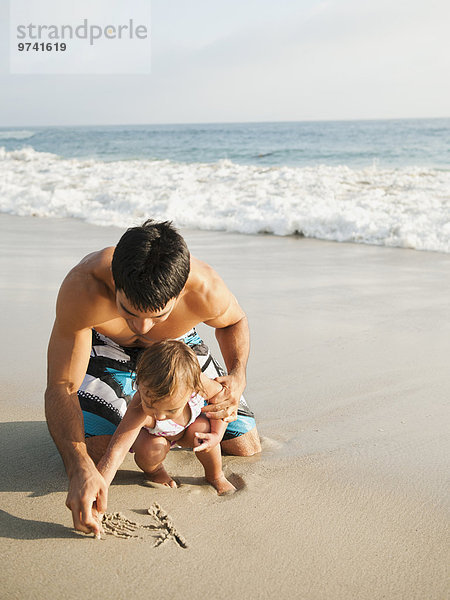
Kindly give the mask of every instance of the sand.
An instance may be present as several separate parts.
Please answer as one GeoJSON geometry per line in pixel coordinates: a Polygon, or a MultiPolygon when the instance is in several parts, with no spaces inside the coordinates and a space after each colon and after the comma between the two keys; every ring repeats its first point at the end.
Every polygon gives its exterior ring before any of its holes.
{"type": "Polygon", "coordinates": [[[154,502],[147,512],[151,519],[152,523],[140,523],[130,520],[126,516],[119,512],[103,514],[102,520],[102,532],[95,535],[96,539],[100,540],[105,539],[105,536],[110,535],[123,539],[127,539],[136,538],[145,539],[144,533],[148,533],[149,530],[156,534],[154,547],[157,547],[163,543],[172,540],[182,548],[188,548],[188,543],[176,528],[171,517],[162,509],[158,503],[154,502]]]}
{"type": "MultiPolygon", "coordinates": [[[[0,296],[3,330],[0,404],[2,412],[1,432],[0,589],[3,598],[143,598],[164,596],[172,599],[209,595],[214,598],[401,599],[441,600],[450,597],[448,505],[450,306],[450,255],[301,239],[183,231],[193,253],[218,269],[248,313],[253,338],[246,396],[256,412],[263,443],[262,455],[248,459],[224,457],[225,472],[239,492],[221,499],[202,477],[202,468],[190,451],[171,451],[165,465],[181,484],[178,490],[157,490],[142,486],[142,475],[129,455],[110,488],[108,510],[139,524],[149,523],[148,508],[156,501],[175,523],[189,547],[169,541],[155,546],[154,534],[122,539],[107,534],[101,541],[73,532],[70,513],[64,506],[67,484],[63,466],[45,426],[42,397],[45,385],[45,350],[53,318],[56,292],[66,271],[86,253],[116,242],[121,230],[91,226],[80,222],[1,215],[0,296]]],[[[213,344],[212,332],[203,326],[200,333],[213,344]]]]}

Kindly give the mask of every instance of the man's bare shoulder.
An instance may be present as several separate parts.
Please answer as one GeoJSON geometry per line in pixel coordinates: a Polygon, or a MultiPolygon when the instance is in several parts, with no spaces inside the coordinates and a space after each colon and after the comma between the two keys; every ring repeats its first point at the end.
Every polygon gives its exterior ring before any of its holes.
{"type": "Polygon", "coordinates": [[[57,319],[63,322],[70,322],[71,328],[78,329],[90,328],[116,316],[114,286],[111,271],[111,263],[114,247],[110,247],[87,255],[75,266],[69,271],[62,284],[59,292],[57,304],[57,319]]]}
{"type": "Polygon", "coordinates": [[[191,256],[191,270],[188,281],[186,299],[186,303],[201,316],[203,321],[211,319],[223,314],[227,309],[234,297],[223,280],[215,270],[208,264],[191,256]]]}

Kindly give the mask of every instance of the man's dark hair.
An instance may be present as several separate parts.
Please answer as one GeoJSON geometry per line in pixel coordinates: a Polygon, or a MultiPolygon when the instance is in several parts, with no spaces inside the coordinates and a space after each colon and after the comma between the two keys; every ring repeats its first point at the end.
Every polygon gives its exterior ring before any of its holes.
{"type": "Polygon", "coordinates": [[[169,221],[159,222],[149,219],[140,226],[128,229],[118,242],[113,255],[112,264],[112,272],[116,289],[122,291],[133,306],[140,311],[159,311],[173,298],[178,296],[186,283],[190,269],[190,254],[183,238],[172,225],[169,221]]]}

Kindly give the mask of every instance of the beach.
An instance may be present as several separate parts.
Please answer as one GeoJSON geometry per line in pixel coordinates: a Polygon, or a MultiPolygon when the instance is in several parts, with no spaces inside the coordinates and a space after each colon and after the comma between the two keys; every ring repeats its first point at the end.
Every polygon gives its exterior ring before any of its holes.
{"type": "MultiPolygon", "coordinates": [[[[46,428],[43,405],[47,344],[52,325],[57,291],[65,273],[87,253],[116,243],[123,230],[70,220],[0,214],[1,307],[4,333],[1,378],[1,553],[4,558],[0,579],[3,598],[144,598],[163,595],[172,599],[209,595],[215,598],[300,598],[310,600],[443,599],[449,597],[448,407],[450,338],[450,254],[326,241],[298,237],[181,230],[193,255],[213,265],[236,295],[249,318],[252,342],[246,398],[255,412],[264,451],[252,458],[224,457],[225,472],[239,490],[232,497],[220,498],[203,482],[201,466],[190,451],[170,451],[166,468],[181,484],[178,490],[157,490],[142,486],[142,475],[129,455],[110,488],[108,510],[143,524],[151,523],[147,510],[155,501],[170,515],[189,547],[183,548],[171,539],[156,547],[151,533],[126,540],[107,535],[103,541],[74,532],[65,502],[67,480],[61,460],[46,428]]],[[[199,333],[216,349],[212,330],[200,325],[199,333]]]]}

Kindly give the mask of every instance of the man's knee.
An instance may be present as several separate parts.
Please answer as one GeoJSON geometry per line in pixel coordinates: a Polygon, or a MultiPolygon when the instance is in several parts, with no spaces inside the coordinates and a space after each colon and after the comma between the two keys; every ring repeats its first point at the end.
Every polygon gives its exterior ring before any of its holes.
{"type": "Polygon", "coordinates": [[[261,448],[260,439],[256,427],[246,433],[238,437],[222,441],[221,446],[222,450],[225,454],[237,456],[249,457],[261,452],[261,448]]]}

